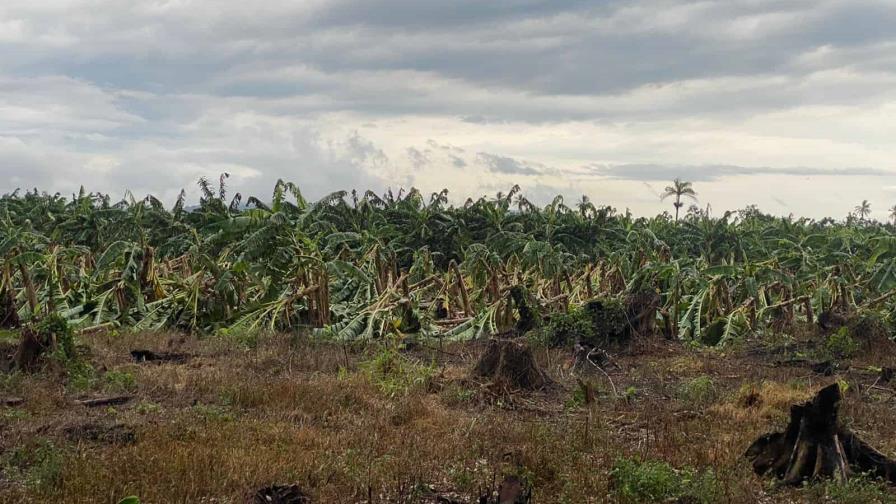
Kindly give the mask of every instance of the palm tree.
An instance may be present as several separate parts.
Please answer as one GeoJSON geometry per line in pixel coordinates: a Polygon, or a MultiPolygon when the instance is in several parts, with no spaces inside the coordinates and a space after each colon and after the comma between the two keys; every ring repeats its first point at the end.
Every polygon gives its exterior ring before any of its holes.
{"type": "Polygon", "coordinates": [[[675,200],[673,204],[675,208],[675,219],[677,222],[679,215],[679,209],[685,205],[681,201],[682,197],[690,198],[694,201],[697,201],[696,195],[697,195],[692,186],[692,183],[688,181],[683,181],[679,178],[676,178],[671,186],[667,186],[661,196],[661,200],[674,196],[675,200]]]}
{"type": "Polygon", "coordinates": [[[894,205],[890,210],[890,217],[893,218],[894,222],[894,225],[896,225],[896,205],[894,205]]]}
{"type": "Polygon", "coordinates": [[[864,222],[866,218],[870,215],[871,210],[870,208],[870,204],[867,200],[863,200],[860,205],[856,206],[854,209],[861,222],[864,222]]]}

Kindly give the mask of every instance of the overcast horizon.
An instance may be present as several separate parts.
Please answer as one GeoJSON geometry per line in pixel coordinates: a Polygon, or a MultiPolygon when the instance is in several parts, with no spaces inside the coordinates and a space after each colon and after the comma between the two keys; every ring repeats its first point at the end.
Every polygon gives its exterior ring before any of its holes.
{"type": "Polygon", "coordinates": [[[196,197],[196,179],[228,172],[231,190],[267,198],[277,178],[295,181],[310,200],[339,189],[418,188],[426,194],[448,188],[453,202],[507,190],[518,183],[529,198],[542,205],[558,193],[573,201],[586,194],[594,203],[649,216],[672,208],[657,196],[674,177],[693,181],[701,207],[710,204],[715,214],[755,204],[771,214],[842,218],[864,199],[871,201],[873,218],[886,221],[896,198],[896,11],[895,1],[584,1],[428,2],[420,0],[369,0],[363,3],[334,0],[244,2],[171,0],[127,4],[110,0],[5,0],[0,13],[0,193],[33,188],[66,194],[85,188],[114,195],[152,193],[171,204],[183,187],[196,197]]]}

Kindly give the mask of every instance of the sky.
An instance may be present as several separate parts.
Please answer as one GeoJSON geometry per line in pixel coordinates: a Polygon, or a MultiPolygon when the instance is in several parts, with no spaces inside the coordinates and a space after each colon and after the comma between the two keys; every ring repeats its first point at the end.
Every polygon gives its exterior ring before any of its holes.
{"type": "Polygon", "coordinates": [[[529,199],[542,204],[559,194],[572,201],[586,194],[594,203],[649,216],[672,208],[657,197],[675,176],[694,182],[700,205],[716,213],[753,204],[772,214],[842,218],[865,198],[871,202],[874,217],[885,220],[896,201],[896,0],[722,0],[718,1],[432,0],[208,0],[2,0],[0,8],[0,194],[22,187],[69,194],[81,187],[120,196],[128,189],[138,196],[151,193],[172,204],[182,187],[195,197],[197,178],[229,173],[230,189],[265,199],[278,178],[294,181],[311,200],[340,189],[376,190],[414,186],[427,193],[447,188],[454,203],[520,185],[529,199]]]}

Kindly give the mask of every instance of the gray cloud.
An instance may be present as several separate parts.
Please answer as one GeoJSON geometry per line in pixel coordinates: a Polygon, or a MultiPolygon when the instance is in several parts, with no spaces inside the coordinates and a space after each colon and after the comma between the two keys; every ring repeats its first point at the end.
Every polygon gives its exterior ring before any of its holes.
{"type": "Polygon", "coordinates": [[[488,167],[491,171],[505,174],[532,175],[538,174],[540,171],[532,164],[509,157],[480,152],[477,155],[478,160],[488,167]]]}
{"type": "MultiPolygon", "coordinates": [[[[415,0],[318,0],[303,2],[269,0],[258,5],[236,0],[132,3],[107,0],[44,2],[5,0],[0,9],[0,192],[21,185],[68,191],[85,182],[109,191],[152,191],[172,194],[203,176],[229,170],[234,189],[267,193],[277,177],[296,179],[311,196],[346,187],[381,187],[409,182],[447,186],[465,176],[469,187],[485,172],[502,183],[516,176],[529,182],[533,194],[571,188],[562,179],[597,180],[620,197],[633,197],[630,181],[665,181],[676,176],[717,184],[738,176],[762,181],[777,175],[842,179],[842,191],[863,191],[857,178],[893,176],[892,118],[896,112],[896,3],[878,0],[708,0],[697,2],[666,0],[534,0],[430,2],[415,0]],[[663,163],[636,163],[645,159],[662,159],[663,163]]],[[[796,211],[810,211],[810,199],[786,196],[796,211]]],[[[642,208],[653,208],[642,187],[642,208]]]]}
{"type": "Polygon", "coordinates": [[[890,171],[863,167],[840,169],[801,167],[786,167],[782,168],[762,167],[750,167],[730,165],[676,165],[644,163],[646,164],[596,165],[586,167],[588,173],[598,176],[624,180],[647,181],[667,181],[676,178],[692,181],[714,181],[722,178],[740,176],[776,175],[803,177],[896,177],[896,171],[890,171]]]}

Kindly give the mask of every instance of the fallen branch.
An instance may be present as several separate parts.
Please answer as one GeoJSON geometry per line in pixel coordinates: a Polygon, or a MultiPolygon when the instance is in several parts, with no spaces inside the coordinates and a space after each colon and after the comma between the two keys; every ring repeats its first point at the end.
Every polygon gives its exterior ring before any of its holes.
{"type": "Polygon", "coordinates": [[[135,397],[131,395],[124,395],[120,396],[116,396],[105,398],[88,399],[75,401],[78,404],[87,407],[96,407],[120,405],[128,402],[135,397]]]}
{"type": "Polygon", "coordinates": [[[3,406],[14,407],[24,404],[24,399],[15,397],[0,399],[0,402],[3,406]]]}

